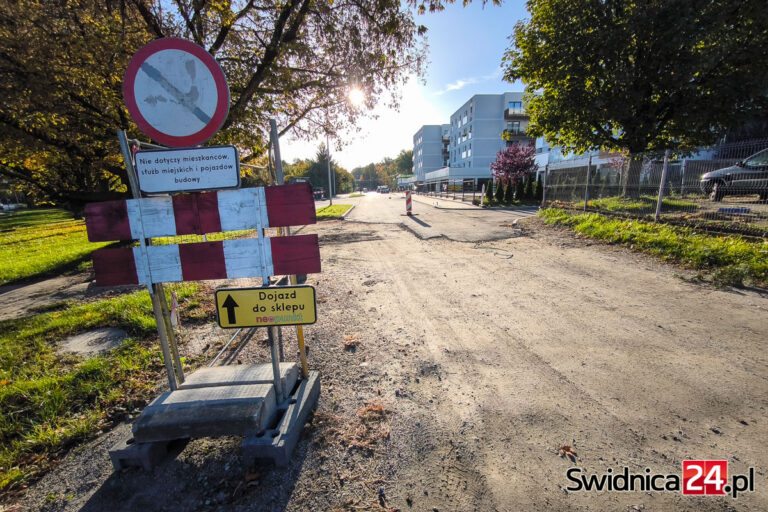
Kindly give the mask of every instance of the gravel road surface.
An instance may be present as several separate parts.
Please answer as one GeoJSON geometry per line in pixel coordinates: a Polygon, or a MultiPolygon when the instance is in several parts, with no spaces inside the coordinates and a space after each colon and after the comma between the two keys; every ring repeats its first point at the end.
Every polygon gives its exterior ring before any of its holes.
{"type": "MultiPolygon", "coordinates": [[[[768,296],[757,291],[718,289],[693,281],[691,273],[618,247],[594,243],[545,225],[525,212],[443,210],[416,203],[417,219],[430,227],[406,225],[402,197],[371,194],[350,200],[357,205],[346,221],[323,222],[300,231],[320,234],[323,273],[309,277],[318,290],[318,323],[307,328],[310,366],[323,374],[318,410],[306,428],[289,469],[242,467],[237,438],[192,440],[177,456],[149,473],[135,469],[112,474],[106,449],[130,428],[127,423],[74,451],[21,498],[19,510],[317,511],[321,510],[480,511],[562,510],[768,510],[768,364],[768,296]],[[687,460],[727,460],[729,474],[745,474],[754,467],[755,491],[735,498],[683,496],[680,492],[568,492],[567,469],[579,467],[585,475],[623,470],[681,475],[681,462],[687,460]]],[[[258,338],[246,346],[233,346],[232,362],[266,361],[267,349],[258,338]]],[[[182,337],[227,337],[208,325],[182,337]]],[[[293,333],[285,328],[288,354],[296,354],[293,333]]]]}

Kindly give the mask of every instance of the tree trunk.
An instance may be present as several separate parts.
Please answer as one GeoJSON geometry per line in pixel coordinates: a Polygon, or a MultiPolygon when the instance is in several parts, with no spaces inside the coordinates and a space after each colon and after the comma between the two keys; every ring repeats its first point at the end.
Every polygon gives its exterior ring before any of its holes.
{"type": "Polygon", "coordinates": [[[642,154],[632,153],[627,157],[627,159],[622,170],[622,197],[637,198],[640,194],[640,177],[643,166],[643,159],[642,154]]]}

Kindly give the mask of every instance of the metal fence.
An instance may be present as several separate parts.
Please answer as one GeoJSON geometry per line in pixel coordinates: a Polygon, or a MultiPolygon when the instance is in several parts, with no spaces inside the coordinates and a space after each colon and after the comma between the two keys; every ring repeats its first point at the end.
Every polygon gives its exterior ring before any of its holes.
{"type": "Polygon", "coordinates": [[[768,139],[721,145],[686,156],[679,156],[669,152],[628,155],[600,155],[568,160],[549,165],[546,170],[543,206],[581,209],[613,215],[646,218],[672,223],[692,225],[714,231],[768,237],[768,139]]]}

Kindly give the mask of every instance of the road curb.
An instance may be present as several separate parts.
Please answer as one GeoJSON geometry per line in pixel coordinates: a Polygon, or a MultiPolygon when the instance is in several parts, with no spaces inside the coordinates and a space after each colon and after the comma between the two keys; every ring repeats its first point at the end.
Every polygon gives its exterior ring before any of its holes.
{"type": "Polygon", "coordinates": [[[353,211],[356,206],[356,205],[353,204],[341,217],[342,221],[343,220],[349,215],[351,211],[353,211]]]}
{"type": "MultiPolygon", "coordinates": [[[[437,209],[450,210],[466,210],[468,211],[480,209],[482,208],[472,205],[467,205],[470,207],[445,207],[433,204],[423,201],[416,199],[420,196],[412,196],[414,201],[423,204],[430,206],[437,209]]],[[[452,200],[446,200],[452,202],[452,200]]]]}
{"type": "Polygon", "coordinates": [[[346,216],[354,209],[356,205],[351,205],[351,208],[345,212],[345,213],[338,217],[327,217],[319,218],[318,217],[317,222],[321,222],[339,220],[345,220],[346,216]]]}

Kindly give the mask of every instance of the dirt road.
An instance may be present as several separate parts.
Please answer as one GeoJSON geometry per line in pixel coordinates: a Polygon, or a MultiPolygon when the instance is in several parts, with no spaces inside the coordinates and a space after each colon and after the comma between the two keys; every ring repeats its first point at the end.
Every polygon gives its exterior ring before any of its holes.
{"type": "MultiPolygon", "coordinates": [[[[688,281],[686,272],[623,249],[588,242],[527,219],[528,230],[508,229],[510,238],[479,243],[456,242],[444,238],[423,240],[397,225],[331,221],[301,231],[320,233],[323,273],[310,279],[318,288],[320,322],[308,329],[311,366],[323,372],[323,388],[317,412],[287,470],[263,468],[256,474],[240,466],[237,440],[195,440],[176,459],[147,474],[134,470],[112,475],[105,448],[129,427],[104,436],[73,455],[32,489],[21,505],[49,510],[389,510],[414,511],[623,510],[768,510],[768,413],[768,363],[764,348],[768,335],[768,297],[752,291],[718,290],[688,281]],[[680,492],[567,492],[566,470],[579,466],[585,475],[622,470],[680,475],[682,460],[729,460],[729,474],[747,473],[754,466],[756,491],[737,498],[682,496],[680,492]],[[558,453],[562,445],[571,445],[573,460],[558,453]],[[382,406],[377,422],[365,411],[377,411],[382,406]]],[[[264,359],[265,347],[254,344],[240,355],[243,361],[264,359]]]]}

